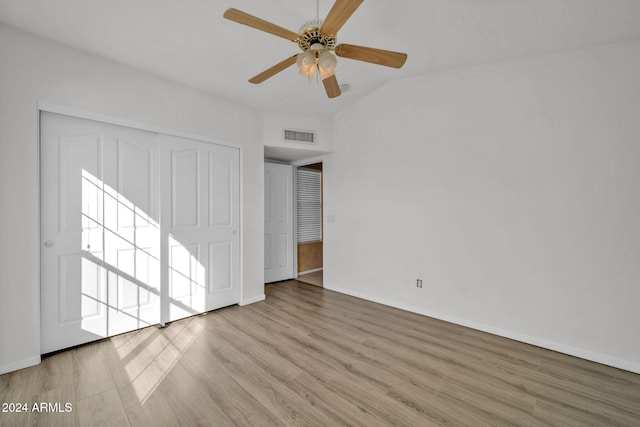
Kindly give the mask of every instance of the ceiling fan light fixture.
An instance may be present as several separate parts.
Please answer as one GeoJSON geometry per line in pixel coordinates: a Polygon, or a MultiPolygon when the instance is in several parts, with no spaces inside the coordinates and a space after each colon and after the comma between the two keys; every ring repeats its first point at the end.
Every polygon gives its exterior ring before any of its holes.
{"type": "Polygon", "coordinates": [[[312,80],[315,74],[315,69],[316,69],[315,65],[310,67],[306,67],[299,70],[299,74],[304,77],[308,80],[312,80]]]}
{"type": "Polygon", "coordinates": [[[337,58],[326,49],[321,51],[318,55],[318,61],[317,63],[319,72],[322,80],[332,76],[335,74],[335,68],[337,64],[337,58]]]}
{"type": "Polygon", "coordinates": [[[315,68],[316,64],[315,57],[314,53],[310,51],[305,51],[297,56],[296,63],[299,70],[299,74],[306,77],[307,79],[311,80],[315,73],[315,68]]]}

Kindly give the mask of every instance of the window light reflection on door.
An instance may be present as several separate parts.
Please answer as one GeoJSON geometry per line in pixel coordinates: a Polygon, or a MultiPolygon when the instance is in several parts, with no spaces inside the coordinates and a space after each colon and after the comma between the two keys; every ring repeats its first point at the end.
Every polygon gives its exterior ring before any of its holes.
{"type": "Polygon", "coordinates": [[[99,336],[108,336],[159,323],[160,245],[160,229],[158,223],[111,187],[84,169],[82,175],[82,227],[81,250],[83,251],[81,283],[82,294],[81,301],[82,328],[99,336]]]}
{"type": "MultiPolygon", "coordinates": [[[[161,237],[159,224],[145,212],[111,187],[84,169],[82,175],[82,229],[81,248],[83,254],[81,279],[82,283],[81,312],[83,329],[102,337],[160,323],[160,255],[161,237]]],[[[206,268],[198,259],[198,247],[194,245],[185,245],[169,235],[168,249],[169,295],[172,310],[180,311],[181,317],[205,311],[206,303],[206,268]]]]}

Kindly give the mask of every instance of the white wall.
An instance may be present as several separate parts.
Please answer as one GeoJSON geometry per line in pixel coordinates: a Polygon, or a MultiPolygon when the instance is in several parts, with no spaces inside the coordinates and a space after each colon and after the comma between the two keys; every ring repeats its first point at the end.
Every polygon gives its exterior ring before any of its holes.
{"type": "Polygon", "coordinates": [[[95,113],[124,119],[242,145],[243,191],[242,201],[245,214],[243,218],[242,299],[244,303],[261,299],[263,295],[263,156],[261,115],[247,108],[205,95],[160,78],[91,56],[0,26],[0,373],[23,367],[39,360],[39,257],[38,108],[38,102],[45,102],[95,113]]]}
{"type": "Polygon", "coordinates": [[[335,152],[324,162],[325,206],[325,287],[416,311],[634,371],[640,372],[640,83],[640,39],[622,43],[461,69],[392,82],[336,115],[335,152]],[[417,277],[424,281],[423,289],[416,288],[417,277]]]}

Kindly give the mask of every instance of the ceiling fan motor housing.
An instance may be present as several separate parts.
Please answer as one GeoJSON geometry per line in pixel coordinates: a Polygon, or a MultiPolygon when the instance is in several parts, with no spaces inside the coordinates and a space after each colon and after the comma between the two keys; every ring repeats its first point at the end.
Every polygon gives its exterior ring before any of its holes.
{"type": "Polygon", "coordinates": [[[324,50],[325,49],[333,50],[336,45],[336,38],[334,35],[322,34],[320,30],[323,20],[315,19],[307,22],[301,27],[298,33],[300,37],[296,40],[301,50],[306,51],[310,49],[314,50],[322,50],[316,45],[320,44],[324,50]]]}

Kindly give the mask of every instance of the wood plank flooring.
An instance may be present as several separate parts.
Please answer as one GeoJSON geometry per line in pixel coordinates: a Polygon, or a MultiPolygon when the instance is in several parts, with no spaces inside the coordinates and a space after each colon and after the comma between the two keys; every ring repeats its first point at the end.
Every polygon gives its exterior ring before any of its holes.
{"type": "Polygon", "coordinates": [[[305,274],[297,277],[296,279],[297,281],[316,286],[323,287],[323,270],[305,274]]]}
{"type": "Polygon", "coordinates": [[[243,307],[235,306],[173,323],[163,329],[153,327],[107,339],[46,357],[40,365],[0,376],[0,402],[28,403],[29,413],[0,413],[0,426],[83,426],[106,425],[133,426],[424,426],[435,425],[548,426],[640,426],[640,375],[605,366],[296,282],[290,281],[266,286],[267,301],[243,307]],[[31,406],[38,402],[72,404],[72,412],[31,412],[31,406]]]}

